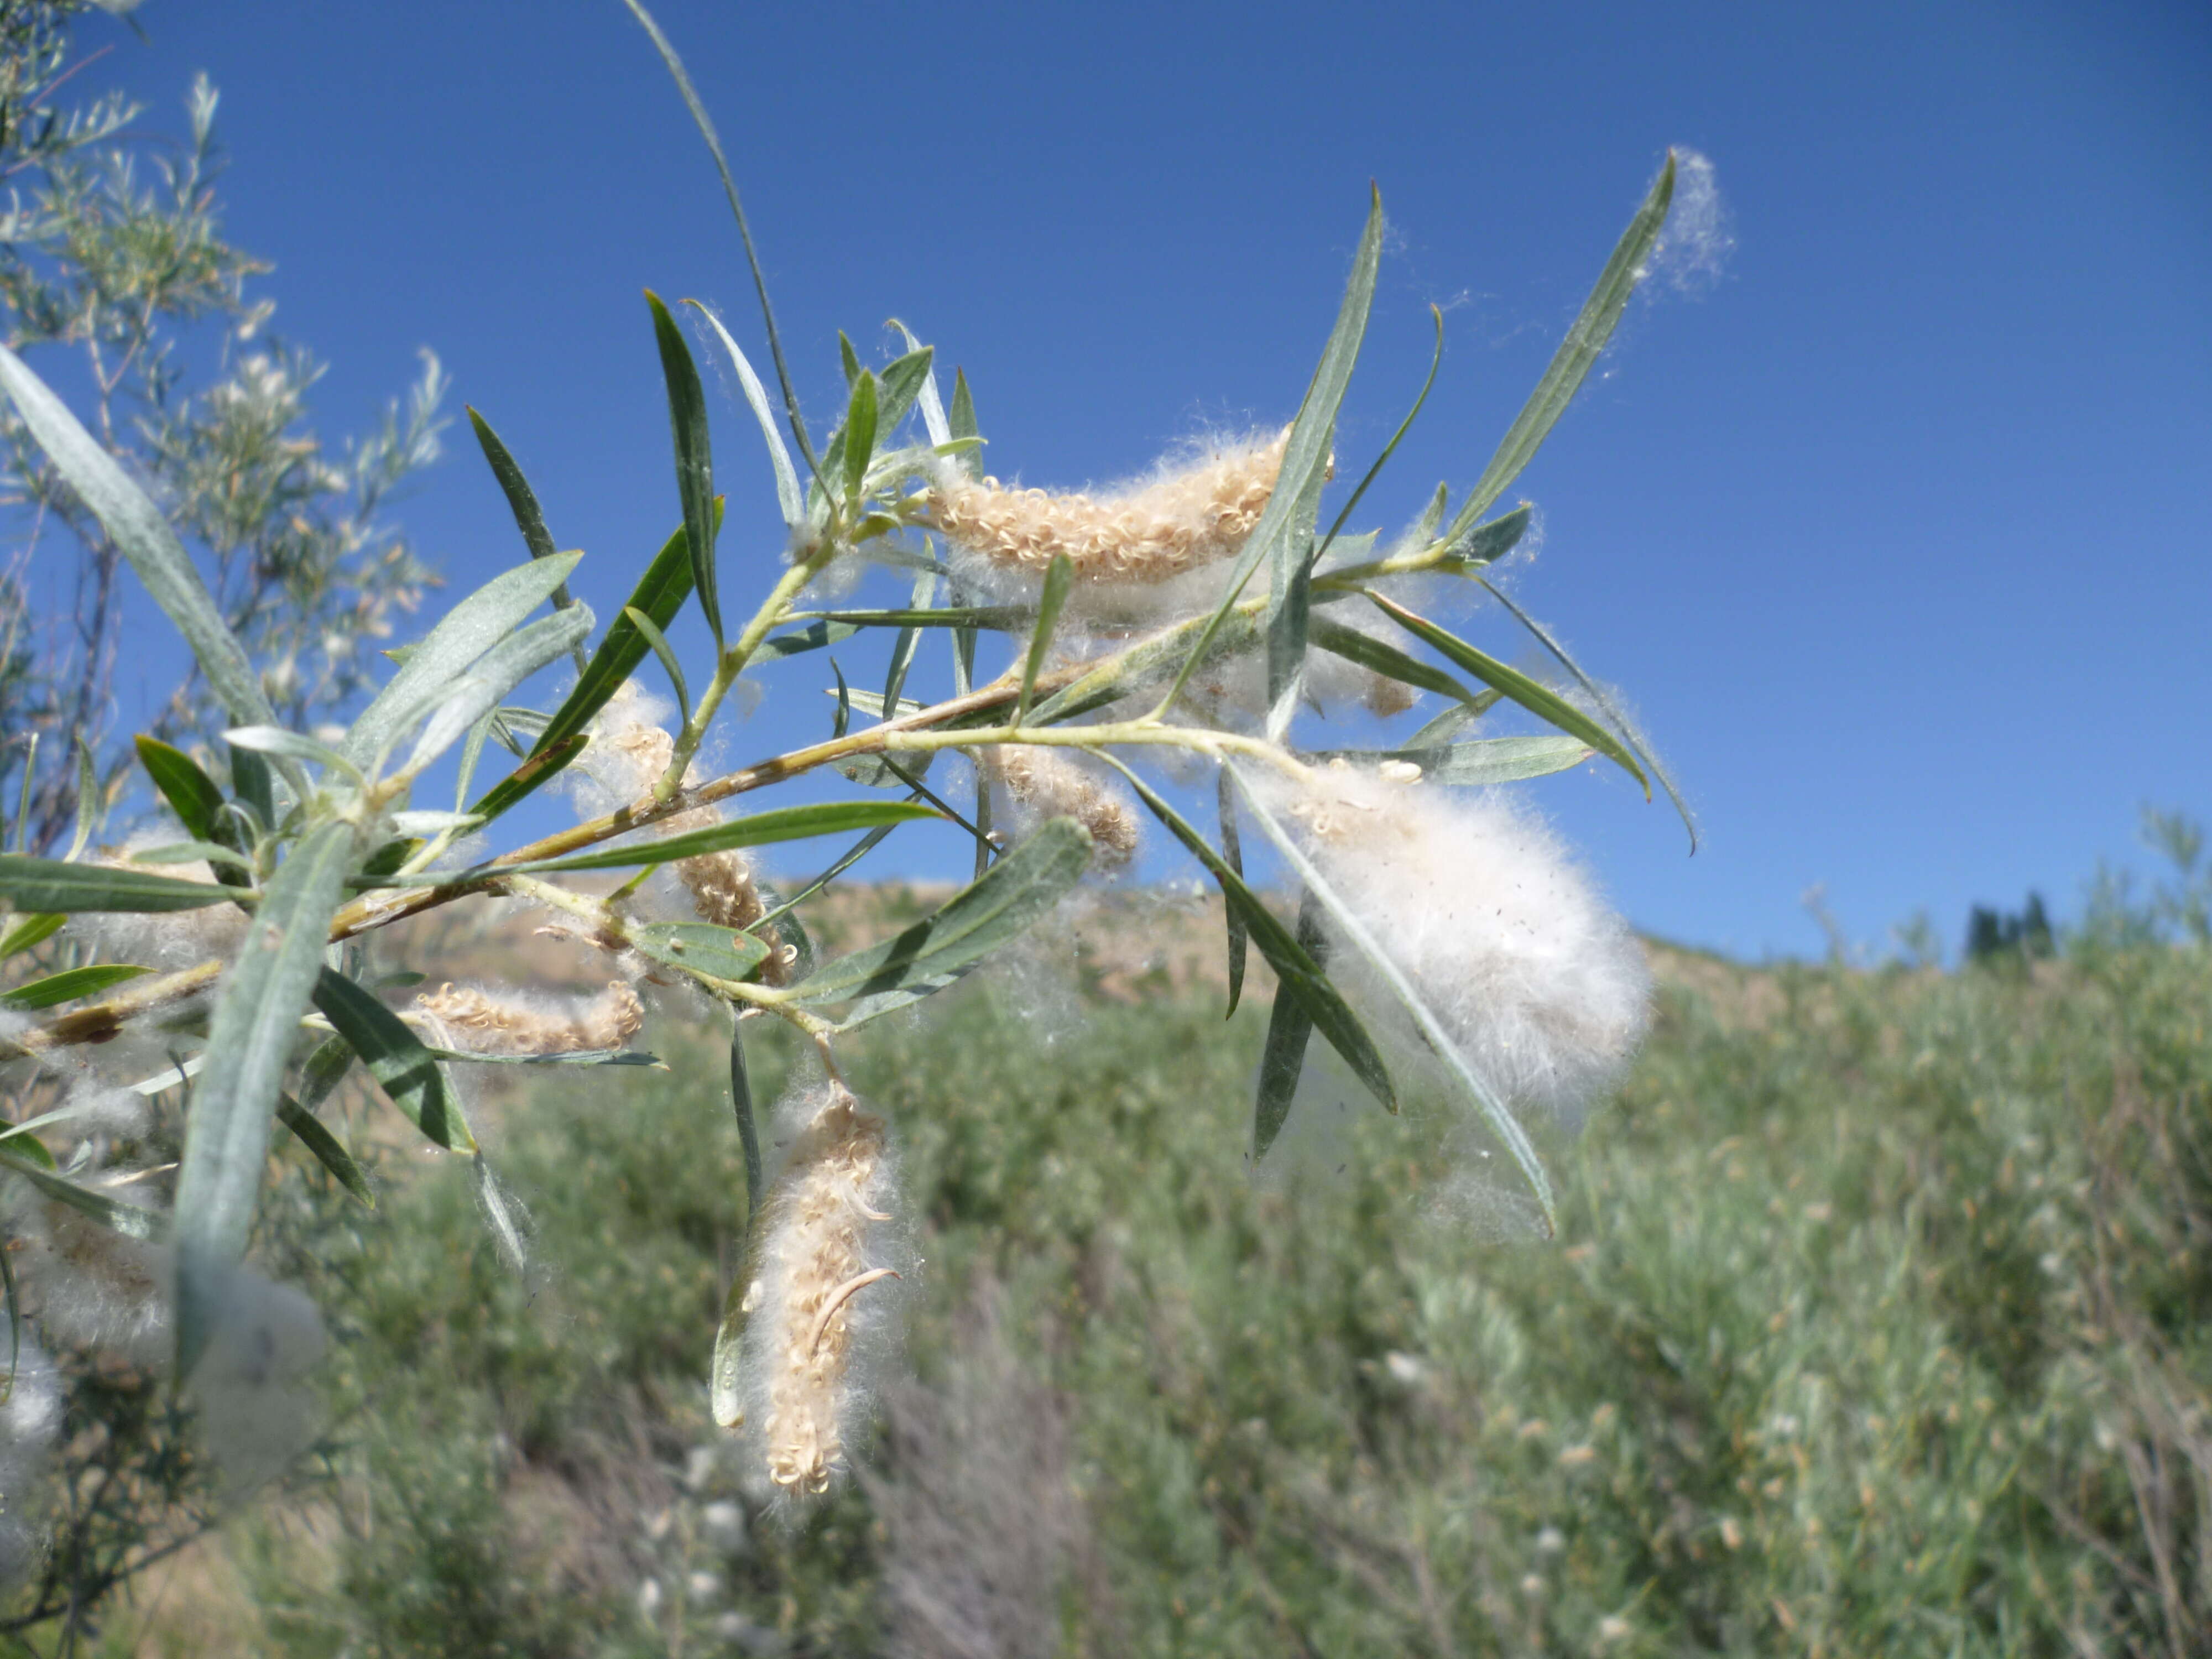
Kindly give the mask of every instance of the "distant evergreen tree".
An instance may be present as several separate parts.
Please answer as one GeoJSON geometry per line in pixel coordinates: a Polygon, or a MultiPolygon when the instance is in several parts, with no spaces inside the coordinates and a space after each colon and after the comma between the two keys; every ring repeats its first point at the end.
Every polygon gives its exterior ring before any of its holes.
{"type": "Polygon", "coordinates": [[[2008,914],[1990,907],[1976,905],[1970,909],[1965,949],[1967,963],[1993,964],[2004,960],[2027,961],[2055,955],[2055,936],[2040,893],[2030,890],[2022,913],[2008,914]]]}

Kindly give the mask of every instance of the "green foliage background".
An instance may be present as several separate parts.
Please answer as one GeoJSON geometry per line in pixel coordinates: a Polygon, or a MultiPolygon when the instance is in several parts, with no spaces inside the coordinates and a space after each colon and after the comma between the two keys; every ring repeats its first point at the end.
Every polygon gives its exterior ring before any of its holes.
{"type": "MultiPolygon", "coordinates": [[[[321,1301],[341,1327],[327,1475],[228,1530],[258,1601],[251,1650],[274,1653],[952,1652],[901,1599],[951,1542],[975,1570],[962,1594],[1047,1607],[1047,1650],[1073,1653],[2179,1653],[2208,1634],[2205,1481],[2211,1471],[2212,983],[2202,951],[2142,939],[2143,913],[2114,910],[2033,974],[1742,967],[1671,954],[1659,1030],[1626,1090],[1563,1158],[1560,1241],[1486,1243],[1434,1203],[1440,1176],[1413,1134],[1370,1110],[1335,1176],[1268,1190],[1241,1166],[1261,1019],[1220,1021],[1218,994],[1150,985],[1144,1006],[1091,994],[1049,1045],[995,976],[941,1002],[930,1025],[889,1021],[853,1054],[852,1079],[905,1137],[911,1209],[927,1218],[912,1347],[926,1405],[984,1388],[987,1434],[907,1455],[916,1391],[902,1390],[871,1478],[793,1530],[754,1505],[708,1423],[704,1364],[733,1256],[742,1165],[716,1047],[672,1050],[672,1069],[538,1085],[501,1113],[502,1169],[533,1211],[545,1271],[523,1281],[501,1265],[457,1161],[386,1170],[383,1208],[319,1249],[321,1301]],[[1042,1533],[1058,1575],[979,1589],[999,1565],[1033,1574],[1042,1533]],[[1026,1448],[1010,1484],[989,1438],[1026,1448]]],[[[295,1152],[296,1178],[264,1225],[276,1237],[325,1178],[295,1152]]],[[[767,1048],[754,1075],[765,1098],[787,1056],[767,1048]]]]}

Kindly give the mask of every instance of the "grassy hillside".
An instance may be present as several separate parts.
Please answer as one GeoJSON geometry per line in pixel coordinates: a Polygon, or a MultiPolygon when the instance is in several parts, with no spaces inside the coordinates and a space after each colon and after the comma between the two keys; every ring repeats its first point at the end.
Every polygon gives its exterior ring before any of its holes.
{"type": "MultiPolygon", "coordinates": [[[[969,985],[854,1048],[850,1080],[897,1124],[926,1267],[912,1291],[912,1380],[893,1390],[867,1478],[794,1528],[778,1517],[710,1428],[704,1381],[717,1310],[739,1245],[743,1187],[720,1046],[655,1030],[671,1070],[563,1075],[493,1103],[490,1143],[537,1224],[540,1267],[519,1279],[494,1254],[459,1167],[393,1154],[376,1215],[343,1212],[301,1170],[267,1248],[311,1225],[335,1346],[328,1462],[106,1622],[107,1650],[291,1654],[2187,1654],[2212,1643],[2212,983],[2204,954],[2107,933],[2033,971],[1753,970],[1669,952],[1659,1026],[1629,1084],[1553,1161],[1564,1201],[1556,1243],[1510,1235],[1428,1125],[1361,1113],[1289,1150],[1287,1176],[1255,1182],[1243,1158],[1263,1007],[1227,1021],[1203,975],[1108,967],[1057,993],[1015,971],[969,985]]],[[[754,1080],[771,1097],[791,1056],[764,1037],[754,1080]]],[[[1299,1101],[1311,1132],[1336,1103],[1325,1087],[1299,1101]]]]}

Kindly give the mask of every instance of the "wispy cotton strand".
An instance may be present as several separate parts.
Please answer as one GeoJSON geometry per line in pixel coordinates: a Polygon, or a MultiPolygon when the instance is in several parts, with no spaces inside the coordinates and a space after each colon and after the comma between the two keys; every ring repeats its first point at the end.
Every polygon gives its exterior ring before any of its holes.
{"type": "Polygon", "coordinates": [[[954,545],[994,563],[1040,575],[1055,556],[1066,556],[1079,580],[1146,584],[1163,581],[1235,553],[1257,524],[1276,483],[1288,434],[1287,429],[1271,439],[1216,449],[1187,469],[1121,495],[1097,498],[1080,493],[1056,495],[1041,489],[1009,488],[993,477],[975,480],[956,465],[945,466],[930,495],[927,521],[954,545]]]}
{"type": "MultiPolygon", "coordinates": [[[[1429,1004],[1476,1074],[1516,1109],[1539,1108],[1569,1121],[1619,1076],[1640,1042],[1649,1018],[1650,976],[1639,944],[1536,816],[1496,793],[1465,794],[1358,770],[1340,762],[1271,789],[1316,866],[1429,1004]]],[[[1331,971],[1357,983],[1356,952],[1343,947],[1331,957],[1331,971]]]]}
{"type": "Polygon", "coordinates": [[[473,988],[446,983],[436,991],[417,994],[410,1012],[436,1036],[440,1046],[477,1054],[514,1055],[548,1054],[611,1049],[622,1047],[643,1027],[643,1007],[634,988],[617,979],[590,1002],[565,1008],[518,996],[495,997],[473,988]]]}
{"type": "Polygon", "coordinates": [[[757,1439],[771,1482],[796,1498],[820,1494],[849,1468],[849,1448],[872,1407],[880,1337],[890,1333],[896,1316],[895,1289],[904,1259],[896,1221],[896,1163],[887,1125],[839,1084],[831,1081],[799,1096],[787,1110],[797,1130],[787,1163],[763,1200],[740,1307],[746,1318],[742,1388],[745,1422],[757,1439]]]}

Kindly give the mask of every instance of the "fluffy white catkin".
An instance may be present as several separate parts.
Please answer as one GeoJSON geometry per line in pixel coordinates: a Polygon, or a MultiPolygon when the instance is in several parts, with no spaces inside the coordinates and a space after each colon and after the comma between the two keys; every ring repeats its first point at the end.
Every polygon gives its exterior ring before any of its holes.
{"type": "MultiPolygon", "coordinates": [[[[1434,1011],[1474,1071],[1516,1108],[1539,1107],[1570,1119],[1618,1077],[1644,1036],[1651,987],[1642,949],[1623,920],[1602,902],[1592,883],[1534,814],[1496,793],[1469,794],[1383,777],[1338,763],[1277,790],[1278,804],[1322,873],[1434,1011]]],[[[1330,970],[1357,981],[1354,951],[1340,939],[1330,970]]]]}
{"type": "Polygon", "coordinates": [[[886,1123],[834,1081],[799,1097],[795,1140],[787,1164],[763,1200],[741,1310],[746,1316],[744,1378],[744,1419],[757,1439],[770,1480],[793,1497],[820,1494],[848,1467],[848,1447],[872,1406],[872,1350],[894,1318],[890,1282],[897,1277],[886,1256],[896,1249],[895,1163],[886,1123]]]}
{"type": "Polygon", "coordinates": [[[441,1047],[481,1054],[538,1055],[611,1049],[622,1047],[643,1027],[643,1008],[636,993],[626,981],[611,981],[599,996],[580,1006],[560,1008],[518,996],[495,997],[476,988],[448,983],[416,998],[410,1012],[431,1028],[441,1047]]]}
{"type": "Polygon", "coordinates": [[[947,467],[929,495],[928,522],[955,545],[999,566],[1041,574],[1055,556],[1066,556],[1079,580],[1147,584],[1163,581],[1234,553],[1256,526],[1276,483],[1288,434],[1287,429],[1270,439],[1213,449],[1189,467],[1127,493],[1104,498],[1006,487],[994,478],[973,479],[957,467],[947,467]]]}

